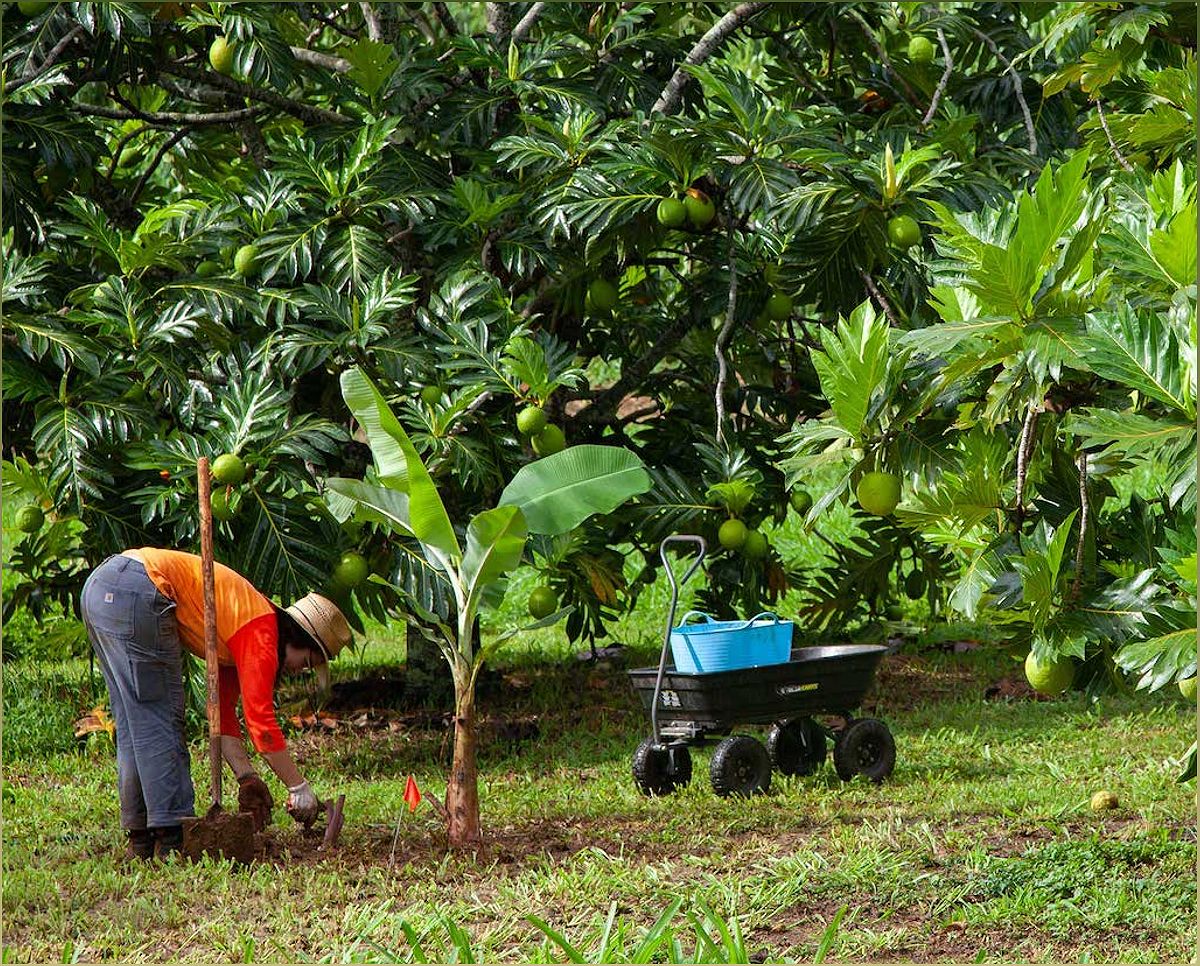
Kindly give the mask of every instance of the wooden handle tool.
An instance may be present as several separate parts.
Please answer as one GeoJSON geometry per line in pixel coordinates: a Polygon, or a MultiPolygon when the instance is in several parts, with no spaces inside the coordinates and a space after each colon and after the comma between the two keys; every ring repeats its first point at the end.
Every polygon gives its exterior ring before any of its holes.
{"type": "Polygon", "coordinates": [[[208,457],[199,457],[197,466],[200,517],[201,559],[203,594],[203,613],[206,677],[206,706],[208,727],[213,809],[221,809],[222,789],[222,762],[220,724],[218,649],[216,618],[214,560],[211,503],[211,476],[208,457]]]}

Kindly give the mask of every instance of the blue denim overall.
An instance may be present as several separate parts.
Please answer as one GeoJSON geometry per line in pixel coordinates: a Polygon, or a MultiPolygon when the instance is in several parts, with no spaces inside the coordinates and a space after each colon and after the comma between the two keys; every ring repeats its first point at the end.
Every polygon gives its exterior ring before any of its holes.
{"type": "Polygon", "coordinates": [[[175,615],[175,604],[157,590],[140,561],[120,555],[109,557],[93,571],[83,587],[80,611],[107,685],[115,728],[121,822],[125,830],[178,826],[183,818],[194,815],[194,793],[184,732],[184,690],[182,670],[183,655],[175,615]]]}

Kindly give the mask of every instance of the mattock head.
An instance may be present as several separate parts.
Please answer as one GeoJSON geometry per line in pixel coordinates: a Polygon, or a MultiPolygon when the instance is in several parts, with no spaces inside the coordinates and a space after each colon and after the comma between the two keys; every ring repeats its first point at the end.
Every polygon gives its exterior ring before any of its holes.
{"type": "Polygon", "coordinates": [[[344,824],[344,816],[345,794],[337,796],[336,801],[330,800],[325,802],[326,820],[326,828],[320,849],[333,848],[337,846],[340,833],[344,824]]]}

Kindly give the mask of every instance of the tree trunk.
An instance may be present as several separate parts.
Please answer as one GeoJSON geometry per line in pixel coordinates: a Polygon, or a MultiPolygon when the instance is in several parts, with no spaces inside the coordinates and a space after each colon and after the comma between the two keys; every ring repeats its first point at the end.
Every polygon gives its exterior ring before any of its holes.
{"type": "Polygon", "coordinates": [[[478,846],[482,841],[477,775],[474,688],[470,685],[462,686],[456,681],[456,706],[453,759],[446,798],[448,841],[451,848],[478,846]]]}

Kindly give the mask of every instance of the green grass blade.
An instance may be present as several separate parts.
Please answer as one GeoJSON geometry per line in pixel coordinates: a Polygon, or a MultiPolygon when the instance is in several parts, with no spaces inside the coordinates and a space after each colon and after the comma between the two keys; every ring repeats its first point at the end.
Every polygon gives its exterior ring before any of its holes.
{"type": "MultiPolygon", "coordinates": [[[[586,958],[560,933],[539,917],[531,915],[523,917],[556,944],[568,958],[570,963],[583,963],[587,962],[586,958]]],[[[611,911],[615,912],[615,902],[611,911]]]]}
{"type": "Polygon", "coordinates": [[[683,902],[683,898],[677,898],[672,902],[651,927],[631,955],[630,962],[635,963],[649,963],[662,945],[673,938],[670,928],[672,921],[678,912],[683,902]]]}
{"type": "Polygon", "coordinates": [[[836,940],[840,925],[848,909],[847,905],[843,904],[837,911],[833,919],[824,931],[813,960],[814,964],[822,964],[836,940]]]}

